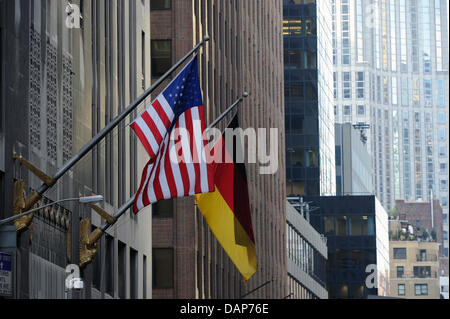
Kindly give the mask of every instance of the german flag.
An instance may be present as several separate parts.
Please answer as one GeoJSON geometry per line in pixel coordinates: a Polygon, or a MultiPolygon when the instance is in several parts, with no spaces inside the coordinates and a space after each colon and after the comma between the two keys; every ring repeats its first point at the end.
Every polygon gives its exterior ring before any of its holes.
{"type": "MultiPolygon", "coordinates": [[[[238,146],[242,152],[242,147],[238,138],[232,143],[225,143],[225,134],[214,148],[214,154],[220,147],[223,160],[219,163],[215,163],[215,173],[214,177],[215,187],[215,192],[196,195],[196,200],[198,207],[216,238],[242,275],[245,282],[254,275],[257,269],[257,262],[255,242],[252,225],[249,201],[246,172],[244,163],[236,163],[235,157],[238,146]],[[232,144],[233,150],[233,160],[231,157],[226,144],[232,144]]],[[[239,127],[237,115],[227,128],[233,129],[239,127]]]]}

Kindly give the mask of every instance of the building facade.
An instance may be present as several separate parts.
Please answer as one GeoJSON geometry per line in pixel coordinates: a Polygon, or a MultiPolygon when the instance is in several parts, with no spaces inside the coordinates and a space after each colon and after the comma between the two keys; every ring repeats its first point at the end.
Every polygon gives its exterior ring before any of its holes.
{"type": "Polygon", "coordinates": [[[289,294],[291,299],[328,299],[328,293],[326,289],[326,262],[328,257],[327,244],[326,238],[315,230],[309,223],[306,210],[294,208],[289,201],[293,201],[297,202],[301,199],[290,197],[287,202],[287,229],[286,227],[287,241],[288,272],[289,294]]]}
{"type": "Polygon", "coordinates": [[[334,117],[332,109],[332,84],[331,9],[329,1],[283,0],[284,67],[285,91],[286,158],[286,180],[287,194],[296,195],[335,195],[334,117]]]}
{"type": "Polygon", "coordinates": [[[320,233],[326,235],[328,250],[327,275],[327,288],[330,299],[365,299],[370,295],[388,296],[389,292],[389,248],[388,215],[375,196],[337,196],[305,197],[305,201],[309,203],[311,212],[311,225],[320,233]]]}
{"type": "MultiPolygon", "coordinates": [[[[448,155],[449,143],[448,120],[449,113],[448,68],[449,59],[448,30],[448,0],[401,0],[397,1],[379,0],[332,0],[333,24],[334,102],[337,123],[354,123],[363,122],[370,125],[369,143],[373,161],[375,193],[387,211],[393,209],[396,199],[402,198],[409,201],[430,200],[431,196],[440,200],[444,210],[444,227],[448,232],[448,155]]],[[[443,248],[448,257],[448,240],[443,248]]]]}
{"type": "Polygon", "coordinates": [[[335,142],[336,148],[335,152],[336,158],[336,196],[349,195],[369,195],[374,194],[372,181],[373,177],[371,156],[367,148],[365,133],[354,128],[351,123],[340,124],[335,123],[335,142]]]}
{"type": "MultiPolygon", "coordinates": [[[[282,4],[276,1],[209,1],[174,0],[170,1],[153,1],[151,14],[152,28],[152,65],[159,65],[160,69],[153,68],[152,76],[154,80],[208,34],[211,40],[199,52],[200,77],[207,124],[211,123],[246,90],[250,95],[238,109],[241,128],[278,128],[278,139],[270,143],[278,143],[279,167],[274,175],[263,175],[259,173],[260,164],[247,164],[248,185],[258,261],[258,271],[245,285],[241,276],[211,232],[200,212],[196,210],[193,198],[179,199],[160,203],[154,207],[153,222],[153,271],[155,275],[153,298],[238,298],[263,285],[245,298],[283,298],[288,295],[287,277],[286,234],[284,130],[284,110],[282,52],[282,4]]],[[[217,126],[223,130],[232,117],[228,116],[217,126]]],[[[257,147],[246,142],[245,148],[255,152],[257,147]]]]}
{"type": "Polygon", "coordinates": [[[440,299],[440,286],[439,263],[438,255],[439,253],[439,244],[435,242],[430,242],[408,241],[390,241],[390,269],[391,275],[390,286],[390,295],[393,297],[399,297],[409,299],[440,299]]]}
{"type": "MultiPolygon", "coordinates": [[[[0,112],[1,116],[0,171],[0,220],[13,215],[13,193],[15,180],[25,180],[27,196],[43,183],[13,157],[13,152],[21,155],[48,175],[53,176],[61,166],[150,85],[150,64],[146,61],[150,53],[150,1],[70,1],[1,1],[0,2],[1,66],[1,85],[0,112]]],[[[71,203],[36,212],[30,228],[19,235],[15,259],[16,265],[15,298],[62,298],[71,296],[65,293],[66,265],[79,263],[79,223],[82,218],[91,218],[92,228],[101,225],[102,220],[86,206],[71,203]]],[[[150,298],[152,277],[151,211],[147,208],[137,216],[127,213],[102,238],[94,262],[81,271],[85,288],[79,293],[73,293],[74,298],[150,298]]],[[[37,206],[65,198],[88,196],[93,193],[103,195],[106,200],[100,205],[111,215],[134,194],[138,185],[137,177],[147,160],[145,150],[137,146],[136,139],[128,126],[138,111],[122,123],[52,187],[37,206]]]]}

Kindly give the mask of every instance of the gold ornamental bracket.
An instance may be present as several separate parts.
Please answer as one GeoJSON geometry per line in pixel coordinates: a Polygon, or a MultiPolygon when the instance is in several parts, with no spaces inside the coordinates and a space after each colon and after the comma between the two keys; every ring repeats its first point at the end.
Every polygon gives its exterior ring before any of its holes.
{"type": "Polygon", "coordinates": [[[79,237],[80,249],[79,251],[80,255],[80,269],[85,267],[92,262],[98,250],[98,241],[104,233],[100,229],[96,229],[90,234],[91,223],[91,219],[83,219],[80,223],[80,239],[79,237]]]}
{"type": "MultiPolygon", "coordinates": [[[[14,183],[13,202],[13,215],[15,216],[20,214],[25,211],[26,211],[27,203],[30,204],[29,198],[25,201],[25,196],[26,182],[23,180],[19,180],[14,183]]],[[[30,225],[34,216],[34,213],[31,213],[27,215],[14,220],[14,224],[18,233],[21,233],[27,229],[30,225]]],[[[35,204],[31,204],[31,206],[35,204]]]]}
{"type": "Polygon", "coordinates": [[[17,160],[30,171],[43,182],[48,186],[53,186],[55,182],[51,177],[46,174],[41,170],[34,165],[23,157],[24,156],[20,155],[15,152],[13,152],[13,158],[17,160]]]}

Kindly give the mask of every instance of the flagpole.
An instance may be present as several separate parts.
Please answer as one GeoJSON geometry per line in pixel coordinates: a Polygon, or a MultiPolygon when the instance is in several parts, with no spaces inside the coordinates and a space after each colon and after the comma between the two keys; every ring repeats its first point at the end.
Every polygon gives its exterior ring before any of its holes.
{"type": "Polygon", "coordinates": [[[163,82],[183,63],[191,56],[198,51],[200,47],[204,45],[210,38],[206,35],[201,42],[200,42],[180,60],[174,65],[160,78],[148,89],[140,96],[119,115],[114,120],[110,122],[78,152],[59,169],[51,180],[49,184],[43,183],[27,202],[27,204],[24,210],[27,210],[37,202],[47,190],[54,186],[59,179],[80,160],[91,150],[108,134],[127,116],[134,110],[163,82]]]}
{"type": "MultiPolygon", "coordinates": [[[[96,236],[98,236],[97,240],[101,237],[102,233],[103,233],[110,227],[115,224],[120,217],[129,209],[133,206],[134,200],[134,196],[122,206],[119,209],[114,215],[114,219],[112,223],[107,222],[99,228],[101,232],[96,236]]],[[[208,130],[212,128],[216,125],[227,115],[246,98],[248,97],[248,93],[244,92],[242,97],[238,99],[219,116],[207,129],[208,130]]]]}

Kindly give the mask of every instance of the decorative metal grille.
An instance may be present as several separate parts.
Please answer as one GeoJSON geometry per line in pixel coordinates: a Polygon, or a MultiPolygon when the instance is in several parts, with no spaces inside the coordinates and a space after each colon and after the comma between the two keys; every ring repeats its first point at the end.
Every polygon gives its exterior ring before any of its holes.
{"type": "Polygon", "coordinates": [[[72,154],[73,128],[73,107],[72,84],[72,61],[71,57],[67,56],[63,56],[63,67],[62,90],[63,119],[63,161],[65,162],[69,160],[72,154]]]}
{"type": "Polygon", "coordinates": [[[57,161],[57,48],[47,38],[46,57],[46,71],[47,91],[46,89],[47,97],[47,107],[46,111],[47,119],[47,151],[48,159],[56,163],[57,161]]]}
{"type": "Polygon", "coordinates": [[[40,103],[41,95],[41,49],[40,34],[32,28],[30,30],[30,52],[29,61],[30,65],[29,74],[29,127],[30,145],[40,150],[41,148],[41,107],[40,103]]]}

